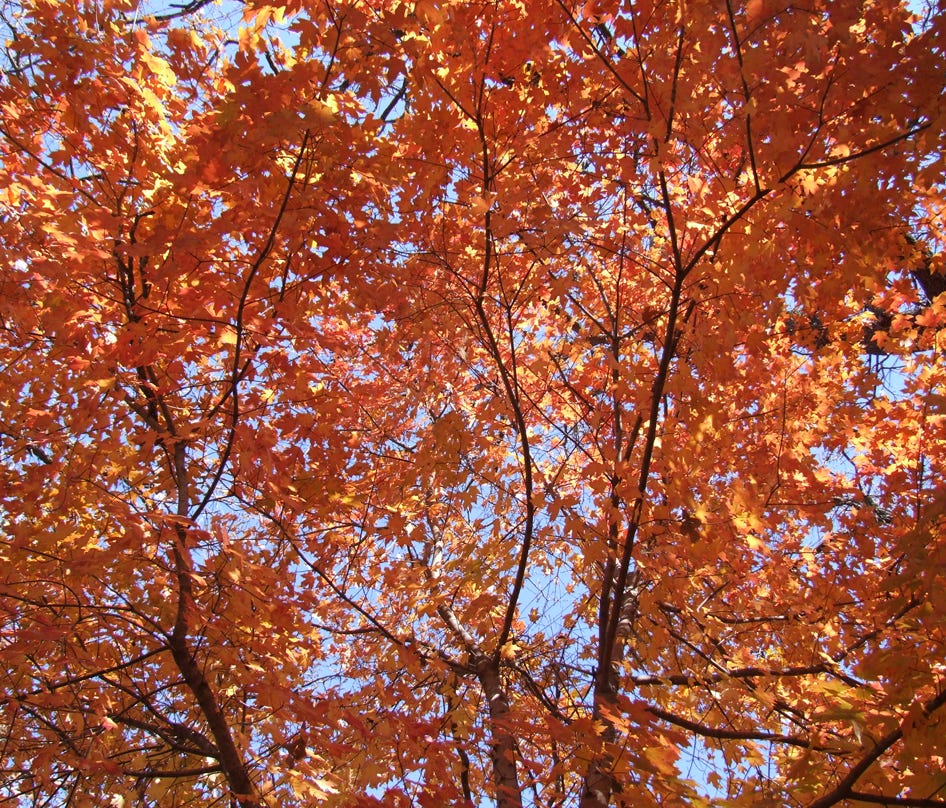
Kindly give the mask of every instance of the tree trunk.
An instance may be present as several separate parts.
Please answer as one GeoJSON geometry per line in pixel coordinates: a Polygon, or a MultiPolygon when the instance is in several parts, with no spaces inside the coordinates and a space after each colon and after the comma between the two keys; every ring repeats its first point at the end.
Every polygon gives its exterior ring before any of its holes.
{"type": "Polygon", "coordinates": [[[255,795],[255,790],[241,754],[234,741],[226,718],[209,683],[191,651],[188,636],[190,630],[189,615],[194,609],[191,570],[186,544],[187,532],[184,528],[178,528],[174,553],[178,590],[178,607],[174,628],[168,642],[173,658],[187,685],[193,694],[210,730],[218,751],[218,759],[228,784],[232,797],[241,808],[261,808],[262,804],[255,795]]]}
{"type": "Polygon", "coordinates": [[[508,721],[509,703],[501,681],[498,661],[490,657],[483,656],[476,662],[476,674],[488,703],[491,740],[490,745],[490,756],[492,761],[497,808],[522,808],[521,794],[516,765],[517,754],[514,737],[510,730],[508,721]]]}

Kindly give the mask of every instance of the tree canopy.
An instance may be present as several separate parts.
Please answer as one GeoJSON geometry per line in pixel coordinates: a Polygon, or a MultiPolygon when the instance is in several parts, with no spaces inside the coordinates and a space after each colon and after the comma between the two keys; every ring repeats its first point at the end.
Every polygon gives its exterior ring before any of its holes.
{"type": "Polygon", "coordinates": [[[785,806],[946,805],[946,280],[943,227],[946,8],[885,0],[589,0],[231,0],[163,5],[152,0],[5,0],[0,108],[0,801],[11,805],[210,806],[785,806]]]}

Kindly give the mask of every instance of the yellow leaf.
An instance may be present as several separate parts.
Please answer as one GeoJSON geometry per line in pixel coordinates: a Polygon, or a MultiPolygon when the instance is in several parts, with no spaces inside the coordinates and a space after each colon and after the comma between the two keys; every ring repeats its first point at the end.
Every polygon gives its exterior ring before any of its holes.
{"type": "Polygon", "coordinates": [[[177,78],[167,61],[160,57],[147,51],[141,54],[141,60],[149,70],[163,84],[169,87],[176,84],[177,78]]]}
{"type": "Polygon", "coordinates": [[[661,745],[644,748],[644,755],[648,762],[653,765],[656,770],[663,775],[672,776],[677,774],[676,762],[679,755],[678,750],[674,747],[661,745]]]}
{"type": "Polygon", "coordinates": [[[512,641],[508,641],[501,647],[501,654],[502,658],[508,661],[513,661],[516,657],[517,652],[521,647],[512,641]]]}

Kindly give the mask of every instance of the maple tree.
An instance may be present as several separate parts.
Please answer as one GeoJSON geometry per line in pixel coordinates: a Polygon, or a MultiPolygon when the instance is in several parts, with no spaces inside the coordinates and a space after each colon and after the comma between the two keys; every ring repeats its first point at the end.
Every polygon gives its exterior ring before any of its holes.
{"type": "Polygon", "coordinates": [[[943,194],[944,16],[940,5],[774,0],[679,2],[416,0],[156,5],[128,0],[21,0],[3,6],[4,74],[0,84],[0,497],[0,794],[13,805],[627,805],[946,805],[946,401],[943,194]]]}

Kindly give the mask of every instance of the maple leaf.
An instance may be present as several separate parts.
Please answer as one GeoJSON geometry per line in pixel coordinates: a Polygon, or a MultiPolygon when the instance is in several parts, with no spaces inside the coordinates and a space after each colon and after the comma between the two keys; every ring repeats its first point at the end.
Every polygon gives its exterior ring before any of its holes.
{"type": "Polygon", "coordinates": [[[943,258],[944,14],[920,18],[895,2],[820,4],[816,13],[776,0],[699,3],[376,1],[151,4],[25,0],[3,17],[0,146],[0,704],[6,723],[1,796],[15,802],[97,804],[103,799],[195,806],[539,804],[575,806],[710,804],[724,784],[730,805],[762,805],[768,796],[814,808],[862,800],[921,803],[942,787],[943,638],[946,603],[943,258]]]}

